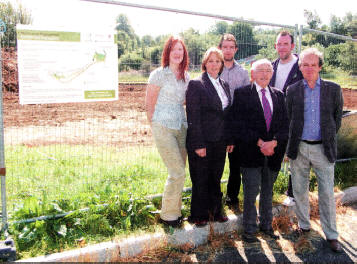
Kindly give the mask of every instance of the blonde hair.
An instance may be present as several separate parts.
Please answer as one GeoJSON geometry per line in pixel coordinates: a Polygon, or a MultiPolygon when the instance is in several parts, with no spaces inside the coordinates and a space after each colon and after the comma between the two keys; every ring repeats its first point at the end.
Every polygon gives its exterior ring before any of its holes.
{"type": "Polygon", "coordinates": [[[215,53],[217,55],[221,62],[221,67],[219,73],[219,74],[223,71],[224,63],[224,59],[223,54],[221,50],[215,47],[210,47],[205,53],[203,57],[202,63],[201,66],[202,71],[206,72],[205,71],[207,70],[206,67],[207,62],[212,53],[215,53]]]}

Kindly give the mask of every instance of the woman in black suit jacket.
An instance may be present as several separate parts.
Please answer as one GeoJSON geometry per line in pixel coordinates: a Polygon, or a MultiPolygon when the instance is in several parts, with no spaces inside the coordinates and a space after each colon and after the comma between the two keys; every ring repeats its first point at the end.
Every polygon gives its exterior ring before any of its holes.
{"type": "Polygon", "coordinates": [[[198,226],[205,226],[210,219],[221,222],[225,222],[229,219],[222,214],[222,193],[220,187],[220,182],[225,164],[226,151],[231,152],[234,146],[229,138],[228,130],[225,129],[225,123],[231,101],[229,86],[219,76],[223,69],[224,62],[222,52],[216,48],[210,48],[205,53],[202,64],[202,75],[197,79],[189,81],[186,97],[186,106],[188,125],[186,144],[187,148],[190,174],[192,185],[191,214],[188,220],[198,226]]]}

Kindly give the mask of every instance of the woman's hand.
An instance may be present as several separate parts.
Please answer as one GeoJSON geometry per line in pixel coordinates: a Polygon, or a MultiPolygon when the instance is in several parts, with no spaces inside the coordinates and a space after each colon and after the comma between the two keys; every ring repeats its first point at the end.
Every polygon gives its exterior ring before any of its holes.
{"type": "Polygon", "coordinates": [[[206,157],[206,148],[202,148],[200,149],[196,149],[195,152],[199,157],[206,157]]]}
{"type": "Polygon", "coordinates": [[[151,123],[153,114],[154,114],[155,107],[159,93],[160,89],[160,87],[155,85],[149,84],[146,88],[146,96],[145,101],[147,118],[149,122],[150,123],[151,123]]]}

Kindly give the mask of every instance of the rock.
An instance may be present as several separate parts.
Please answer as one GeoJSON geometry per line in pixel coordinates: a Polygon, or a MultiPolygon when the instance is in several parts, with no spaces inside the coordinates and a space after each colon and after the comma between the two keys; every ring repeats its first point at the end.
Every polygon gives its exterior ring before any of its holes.
{"type": "Polygon", "coordinates": [[[342,205],[349,205],[357,202],[357,186],[353,186],[355,187],[350,187],[335,195],[336,203],[340,203],[342,205]]]}

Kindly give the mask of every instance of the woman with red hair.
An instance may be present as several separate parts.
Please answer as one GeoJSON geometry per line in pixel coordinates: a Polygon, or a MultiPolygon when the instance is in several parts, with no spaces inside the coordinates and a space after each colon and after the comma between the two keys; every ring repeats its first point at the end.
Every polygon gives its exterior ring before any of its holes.
{"type": "Polygon", "coordinates": [[[182,221],[181,209],[182,199],[182,190],[184,186],[185,176],[185,168],[187,152],[185,147],[187,126],[187,122],[184,107],[185,95],[189,78],[187,71],[188,65],[188,54],[184,42],[180,39],[171,35],[165,43],[162,55],[162,65],[151,73],[148,82],[146,93],[146,105],[147,117],[150,124],[155,142],[161,157],[168,171],[168,175],[162,199],[162,206],[160,216],[161,222],[172,227],[177,227],[181,225],[182,221]]]}

